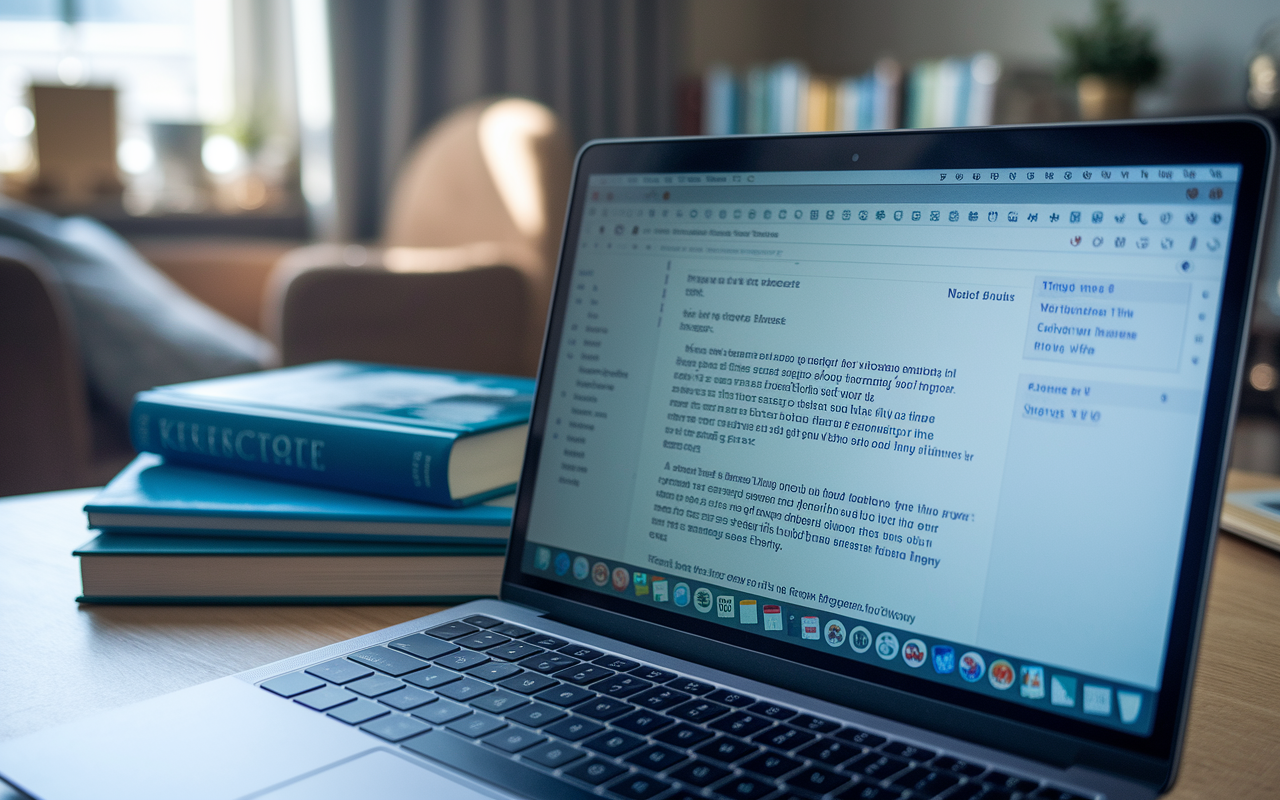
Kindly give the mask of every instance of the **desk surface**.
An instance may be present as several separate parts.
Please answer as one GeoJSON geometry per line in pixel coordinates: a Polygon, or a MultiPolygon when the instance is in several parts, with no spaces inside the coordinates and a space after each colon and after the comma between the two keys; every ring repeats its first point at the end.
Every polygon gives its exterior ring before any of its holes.
{"type": "MultiPolygon", "coordinates": [[[[436,611],[426,606],[298,607],[198,607],[76,606],[80,574],[71,550],[90,538],[80,508],[93,490],[76,490],[0,500],[0,702],[0,740],[227,675],[436,611]]],[[[1280,555],[1225,534],[1219,539],[1182,771],[1171,798],[1275,797],[1280,789],[1280,629],[1280,555]]],[[[1233,489],[1280,487],[1280,479],[1234,473],[1228,485],[1233,489]]],[[[20,796],[0,783],[0,800],[16,800],[20,796]]]]}

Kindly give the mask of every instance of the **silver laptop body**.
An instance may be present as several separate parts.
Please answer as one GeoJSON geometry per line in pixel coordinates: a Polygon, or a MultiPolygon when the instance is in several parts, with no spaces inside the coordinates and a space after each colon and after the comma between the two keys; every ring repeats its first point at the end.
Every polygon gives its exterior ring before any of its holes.
{"type": "Polygon", "coordinates": [[[590,143],[579,153],[501,599],[479,601],[192,688],[0,744],[0,777],[36,798],[614,797],[619,798],[1152,798],[1173,784],[1186,716],[1271,164],[1271,131],[1248,118],[1105,125],[590,143]]]}

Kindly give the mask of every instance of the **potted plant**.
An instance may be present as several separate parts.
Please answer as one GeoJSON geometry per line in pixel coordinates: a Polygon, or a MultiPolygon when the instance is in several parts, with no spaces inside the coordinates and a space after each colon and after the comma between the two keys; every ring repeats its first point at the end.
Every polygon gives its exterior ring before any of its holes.
{"type": "Polygon", "coordinates": [[[1081,117],[1088,120],[1123,118],[1132,115],[1135,90],[1155,82],[1162,69],[1162,60],[1154,45],[1154,31],[1149,27],[1129,23],[1121,0],[1095,0],[1096,19],[1086,26],[1061,26],[1055,32],[1066,54],[1063,77],[1076,84],[1081,117]]]}

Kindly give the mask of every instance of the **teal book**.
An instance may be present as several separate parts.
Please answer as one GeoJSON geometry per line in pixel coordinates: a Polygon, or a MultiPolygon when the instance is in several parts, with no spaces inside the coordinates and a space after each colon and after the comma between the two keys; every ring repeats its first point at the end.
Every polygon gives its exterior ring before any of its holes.
{"type": "Polygon", "coordinates": [[[458,508],[446,508],[216,471],[166,462],[162,456],[143,452],[84,507],[90,526],[106,532],[118,532],[266,538],[339,539],[357,541],[400,541],[487,545],[501,549],[509,538],[514,495],[508,494],[474,505],[458,508]]]}
{"type": "Polygon", "coordinates": [[[82,593],[77,602],[125,604],[287,604],[452,603],[497,595],[504,561],[503,549],[491,546],[284,540],[229,539],[104,533],[72,552],[81,560],[82,593]]]}
{"type": "Polygon", "coordinates": [[[137,394],[130,418],[131,439],[137,451],[161,454],[170,462],[445,506],[464,506],[512,491],[520,473],[535,383],[533,379],[332,361],[235,376],[166,386],[137,394]]]}

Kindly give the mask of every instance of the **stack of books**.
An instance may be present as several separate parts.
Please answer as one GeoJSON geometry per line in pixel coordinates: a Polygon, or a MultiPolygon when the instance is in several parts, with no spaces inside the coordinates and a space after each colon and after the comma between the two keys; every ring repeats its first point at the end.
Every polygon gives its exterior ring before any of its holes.
{"type": "Polygon", "coordinates": [[[712,135],[887,129],[901,127],[946,127],[987,125],[993,122],[996,87],[1001,71],[1000,62],[988,52],[969,57],[920,62],[906,72],[894,59],[881,59],[868,73],[838,78],[813,75],[801,62],[789,61],[752,67],[742,74],[721,65],[709,69],[702,80],[702,133],[712,135]]]}
{"type": "Polygon", "coordinates": [[[531,379],[414,369],[335,361],[163,387],[137,395],[131,417],[131,437],[140,455],[84,507],[97,537],[74,552],[81,560],[83,603],[359,603],[456,602],[497,593],[512,516],[515,484],[521,468],[534,387],[531,379]]]}
{"type": "Polygon", "coordinates": [[[1226,495],[1220,515],[1220,525],[1223,529],[1273,550],[1280,551],[1280,490],[1233,492],[1226,495]]]}

